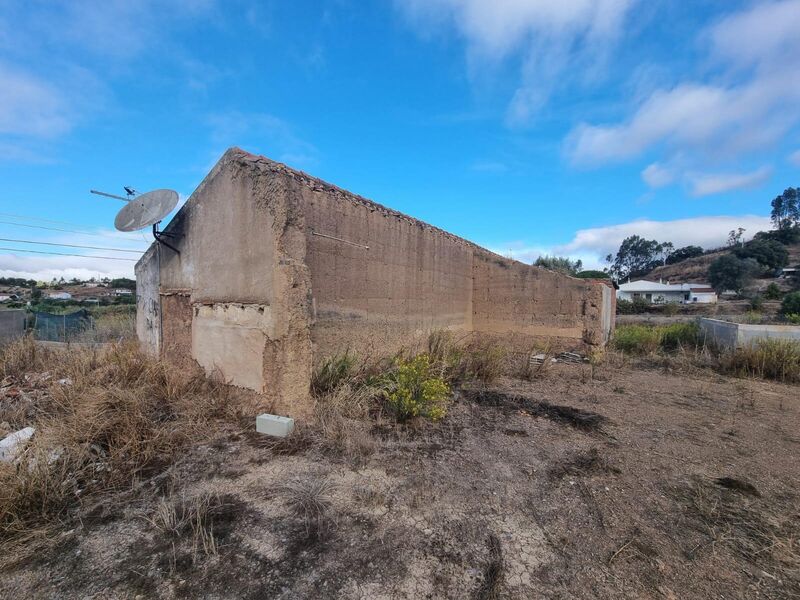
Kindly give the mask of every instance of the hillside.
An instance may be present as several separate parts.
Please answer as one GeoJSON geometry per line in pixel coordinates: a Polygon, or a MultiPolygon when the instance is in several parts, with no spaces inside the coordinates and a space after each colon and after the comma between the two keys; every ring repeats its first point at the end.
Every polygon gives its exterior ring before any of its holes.
{"type": "MultiPolygon", "coordinates": [[[[719,257],[730,252],[728,248],[719,251],[692,258],[670,265],[659,266],[641,279],[655,281],[661,279],[675,283],[698,282],[708,282],[708,269],[711,263],[719,257]]],[[[794,266],[800,263],[800,244],[786,245],[789,252],[789,265],[794,266]]]]}
{"type": "Polygon", "coordinates": [[[718,252],[711,253],[701,256],[687,259],[678,263],[658,267],[642,278],[647,280],[656,281],[662,279],[665,281],[684,283],[682,282],[708,282],[708,269],[711,263],[719,257],[730,252],[726,249],[718,252]]]}

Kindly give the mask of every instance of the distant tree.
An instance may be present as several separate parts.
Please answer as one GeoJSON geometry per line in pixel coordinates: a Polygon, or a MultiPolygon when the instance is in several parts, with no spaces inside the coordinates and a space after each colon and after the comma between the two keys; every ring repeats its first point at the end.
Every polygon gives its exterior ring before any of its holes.
{"type": "Polygon", "coordinates": [[[666,264],[675,264],[681,261],[703,255],[703,248],[699,247],[700,246],[688,245],[677,249],[668,256],[666,260],[666,264]]]}
{"type": "Polygon", "coordinates": [[[116,288],[136,290],[136,281],[129,278],[116,278],[111,280],[110,281],[110,286],[116,288]]]}
{"type": "Polygon", "coordinates": [[[775,270],[787,265],[789,256],[787,248],[779,242],[767,239],[754,239],[743,246],[734,250],[734,254],[741,259],[746,259],[751,258],[757,261],[764,269],[775,270]]]}
{"type": "Polygon", "coordinates": [[[779,229],[759,232],[755,234],[754,239],[774,240],[785,245],[797,244],[800,243],[800,225],[796,225],[796,226],[784,229],[779,229]]]}
{"type": "Polygon", "coordinates": [[[562,257],[543,255],[544,256],[539,256],[533,264],[537,266],[568,275],[574,275],[582,269],[582,261],[580,260],[573,261],[566,257],[562,257]]]}
{"type": "Polygon", "coordinates": [[[743,259],[731,254],[726,254],[713,261],[709,267],[709,277],[712,287],[719,292],[730,290],[740,293],[750,286],[754,277],[762,269],[756,260],[751,258],[743,259]]]}
{"type": "Polygon", "coordinates": [[[627,277],[643,275],[663,263],[663,254],[665,245],[654,240],[647,240],[637,235],[634,235],[624,239],[616,255],[609,254],[605,259],[610,263],[609,272],[614,278],[621,279],[627,277]]]}
{"type": "Polygon", "coordinates": [[[586,271],[581,271],[575,274],[575,277],[579,278],[590,279],[609,279],[609,275],[607,272],[599,270],[584,270],[586,271]]]}
{"type": "Polygon", "coordinates": [[[772,208],[771,215],[771,219],[777,230],[785,230],[800,226],[800,190],[791,187],[786,189],[783,193],[772,200],[771,204],[772,208]]]}
{"type": "Polygon", "coordinates": [[[35,302],[41,299],[42,295],[42,290],[34,286],[34,287],[31,288],[31,302],[35,302]]]}
{"type": "Polygon", "coordinates": [[[800,314],[800,292],[792,292],[785,296],[782,302],[780,312],[784,315],[796,315],[800,314]]]}
{"type": "Polygon", "coordinates": [[[730,231],[728,237],[727,244],[732,247],[737,246],[741,244],[743,240],[743,235],[746,229],[740,227],[730,231]]]}
{"type": "Polygon", "coordinates": [[[660,252],[663,265],[667,264],[669,257],[673,254],[675,250],[674,245],[670,242],[666,242],[661,244],[660,248],[660,252]]]}
{"type": "Polygon", "coordinates": [[[764,294],[764,298],[768,300],[777,300],[781,298],[782,294],[781,290],[776,283],[772,282],[766,287],[764,294]]]}

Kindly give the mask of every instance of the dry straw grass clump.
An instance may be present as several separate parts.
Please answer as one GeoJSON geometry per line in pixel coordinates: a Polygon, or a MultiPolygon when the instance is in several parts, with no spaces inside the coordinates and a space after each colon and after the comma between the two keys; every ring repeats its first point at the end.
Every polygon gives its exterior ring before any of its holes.
{"type": "Polygon", "coordinates": [[[52,383],[35,408],[35,436],[15,465],[0,465],[0,540],[29,537],[36,529],[69,519],[87,498],[126,489],[168,466],[185,443],[207,434],[209,420],[229,418],[234,421],[237,412],[227,387],[209,380],[199,374],[187,374],[145,355],[133,344],[114,345],[109,348],[57,351],[36,347],[30,340],[23,340],[6,348],[0,356],[0,371],[7,377],[24,381],[27,372],[48,371],[52,383]]]}
{"type": "Polygon", "coordinates": [[[504,374],[507,355],[504,349],[494,343],[484,340],[462,338],[458,339],[452,332],[445,330],[435,330],[429,334],[427,345],[427,352],[434,369],[438,370],[441,377],[451,385],[455,385],[472,381],[491,383],[504,374]]]}
{"type": "Polygon", "coordinates": [[[720,365],[723,370],[739,376],[766,378],[789,383],[800,382],[800,342],[791,340],[765,339],[720,356],[720,365]]]}
{"type": "Polygon", "coordinates": [[[713,481],[694,480],[675,489],[675,494],[685,508],[687,519],[686,525],[700,535],[700,542],[686,550],[687,557],[692,559],[705,552],[714,552],[716,547],[726,546],[746,561],[757,566],[777,584],[773,598],[797,598],[800,593],[800,532],[793,497],[775,498],[768,502],[763,500],[760,494],[752,484],[723,476],[713,481]]]}
{"type": "Polygon", "coordinates": [[[332,504],[331,497],[333,486],[327,478],[317,478],[308,476],[296,479],[278,490],[284,499],[291,514],[302,523],[307,539],[319,539],[329,532],[335,525],[331,509],[332,504]]]}

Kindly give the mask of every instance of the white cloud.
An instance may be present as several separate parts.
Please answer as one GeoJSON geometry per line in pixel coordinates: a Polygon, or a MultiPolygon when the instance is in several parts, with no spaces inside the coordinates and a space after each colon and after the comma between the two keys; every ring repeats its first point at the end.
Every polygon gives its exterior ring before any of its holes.
{"type": "Polygon", "coordinates": [[[67,280],[74,278],[85,280],[95,277],[95,279],[125,277],[134,278],[134,262],[120,262],[89,258],[61,257],[41,257],[21,254],[3,253],[0,257],[0,276],[7,277],[16,277],[41,281],[47,281],[63,278],[67,280]]]}
{"type": "Polygon", "coordinates": [[[0,134],[42,137],[53,137],[67,132],[72,126],[66,101],[58,90],[47,82],[32,75],[12,68],[6,65],[0,64],[0,81],[4,90],[0,95],[0,134]]]}
{"type": "Polygon", "coordinates": [[[566,137],[565,150],[575,164],[599,164],[629,159],[652,149],[663,149],[669,152],[689,151],[710,157],[731,156],[772,144],[787,134],[800,120],[800,43],[797,32],[800,21],[800,0],[787,0],[779,3],[761,4],[726,18],[709,29],[703,37],[710,40],[709,58],[729,71],[712,83],[685,81],[667,89],[657,89],[638,104],[630,118],[620,123],[602,125],[580,124],[566,137]]]}
{"type": "Polygon", "coordinates": [[[642,171],[641,176],[644,182],[651,188],[659,188],[671,184],[675,179],[675,174],[672,170],[657,163],[652,163],[642,171]]]}
{"type": "MultiPolygon", "coordinates": [[[[4,224],[0,226],[0,237],[8,239],[22,239],[56,245],[33,244],[9,241],[0,241],[0,276],[29,278],[44,281],[62,277],[69,279],[76,277],[81,279],[109,277],[132,277],[135,263],[152,240],[142,232],[124,233],[102,229],[92,230],[85,233],[60,233],[49,235],[40,235],[38,230],[27,227],[22,222],[15,225],[4,224]],[[78,248],[58,244],[111,248],[125,251],[78,248]],[[64,256],[41,254],[36,252],[49,252],[82,255],[78,256],[64,256]],[[34,252],[22,252],[17,250],[28,250],[34,252]],[[126,260],[113,260],[109,257],[126,260]]],[[[46,226],[61,227],[55,224],[46,226]]]]}
{"type": "Polygon", "coordinates": [[[314,145],[302,139],[289,123],[275,116],[264,113],[244,113],[236,111],[211,115],[208,119],[211,130],[212,142],[219,147],[239,146],[248,151],[261,153],[270,158],[300,168],[307,168],[314,165],[318,160],[318,150],[314,145]]]}
{"type": "Polygon", "coordinates": [[[763,167],[754,171],[746,173],[706,174],[690,175],[689,178],[691,185],[691,193],[695,196],[704,196],[737,190],[754,188],[765,182],[772,175],[772,169],[769,167],[763,167]]]}
{"type": "Polygon", "coordinates": [[[520,241],[514,241],[498,245],[496,244],[487,246],[487,248],[499,255],[529,264],[533,262],[540,256],[552,254],[551,249],[543,246],[532,246],[520,241]]]}
{"type": "Polygon", "coordinates": [[[790,154],[787,158],[788,161],[795,166],[800,167],[800,150],[797,150],[790,154]]]}
{"type": "Polygon", "coordinates": [[[624,239],[632,235],[638,235],[647,239],[654,239],[660,242],[672,242],[676,248],[687,245],[698,245],[704,248],[712,248],[725,245],[729,231],[739,227],[745,227],[747,239],[751,237],[757,232],[771,229],[770,217],[754,215],[742,215],[740,216],[718,216],[698,217],[665,221],[658,221],[646,219],[610,226],[578,230],[571,242],[553,248],[554,253],[578,258],[585,257],[584,263],[586,268],[604,266],[604,257],[610,253],[615,253],[624,239]]]}
{"type": "Polygon", "coordinates": [[[709,33],[712,43],[713,52],[718,59],[728,61],[739,67],[758,66],[772,68],[780,61],[796,59],[800,53],[800,36],[796,35],[800,27],[800,0],[785,0],[778,2],[769,2],[755,5],[750,9],[730,16],[720,21],[709,33]]]}
{"type": "Polygon", "coordinates": [[[466,40],[469,61],[475,69],[503,59],[516,52],[522,53],[521,81],[510,103],[508,117],[512,123],[522,124],[530,120],[539,108],[545,104],[555,89],[563,85],[578,64],[593,65],[595,69],[583,69],[584,75],[590,72],[595,75],[620,33],[626,16],[635,0],[563,0],[556,2],[549,0],[500,0],[496,2],[481,0],[396,0],[399,7],[423,33],[442,24],[452,24],[466,40]]]}

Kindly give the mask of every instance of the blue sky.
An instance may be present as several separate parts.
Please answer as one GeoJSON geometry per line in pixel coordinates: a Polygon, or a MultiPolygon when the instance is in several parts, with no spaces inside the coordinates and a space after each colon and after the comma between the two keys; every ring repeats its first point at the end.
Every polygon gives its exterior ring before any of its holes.
{"type": "MultiPolygon", "coordinates": [[[[670,0],[448,0],[244,2],[211,0],[67,2],[4,2],[0,10],[0,220],[69,230],[60,232],[0,223],[0,237],[135,249],[147,247],[148,232],[121,236],[111,227],[119,202],[88,195],[90,187],[120,192],[123,184],[142,190],[169,186],[187,197],[225,149],[233,145],[273,158],[521,260],[531,261],[541,252],[559,252],[595,265],[627,235],[634,233],[678,244],[722,244],[728,230],[740,225],[753,233],[768,226],[769,200],[800,180],[800,1],[670,0]]],[[[0,274],[42,277],[130,274],[133,262],[0,252],[0,274]]],[[[4,241],[0,247],[49,249],[4,241]]],[[[80,253],[109,256],[105,251],[72,250],[80,253]]]]}

